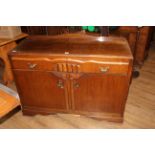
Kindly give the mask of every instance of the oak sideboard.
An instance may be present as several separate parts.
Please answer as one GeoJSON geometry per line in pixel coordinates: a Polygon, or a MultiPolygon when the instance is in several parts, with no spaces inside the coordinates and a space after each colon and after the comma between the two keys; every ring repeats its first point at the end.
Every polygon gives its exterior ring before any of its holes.
{"type": "Polygon", "coordinates": [[[119,122],[123,121],[123,116],[131,79],[133,59],[128,43],[125,38],[119,37],[101,37],[88,35],[79,33],[75,34],[66,34],[54,36],[30,36],[23,41],[9,53],[9,57],[11,64],[18,92],[20,97],[23,114],[27,115],[63,113],[70,113],[84,115],[96,118],[119,122]]]}

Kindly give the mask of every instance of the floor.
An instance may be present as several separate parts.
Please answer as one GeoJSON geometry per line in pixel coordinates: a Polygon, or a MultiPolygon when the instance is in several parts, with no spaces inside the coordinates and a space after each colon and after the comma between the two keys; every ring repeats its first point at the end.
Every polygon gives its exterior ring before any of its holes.
{"type": "Polygon", "coordinates": [[[155,47],[154,47],[150,49],[149,56],[145,63],[140,72],[140,77],[132,80],[132,84],[131,85],[127,102],[125,110],[124,122],[122,123],[115,123],[104,121],[92,119],[84,116],[75,115],[67,114],[60,114],[45,116],[37,115],[32,117],[24,116],[23,116],[21,111],[19,111],[6,120],[1,124],[0,123],[0,128],[155,128],[155,47]]]}

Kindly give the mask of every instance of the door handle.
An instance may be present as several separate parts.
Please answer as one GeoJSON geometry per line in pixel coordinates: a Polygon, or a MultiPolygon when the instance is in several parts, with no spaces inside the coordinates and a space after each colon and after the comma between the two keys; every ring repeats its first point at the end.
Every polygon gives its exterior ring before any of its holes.
{"type": "Polygon", "coordinates": [[[77,83],[74,83],[74,87],[77,88],[81,87],[80,86],[79,83],[75,82],[77,83]]]}
{"type": "Polygon", "coordinates": [[[58,80],[57,84],[57,88],[58,87],[62,89],[64,88],[64,84],[63,84],[62,80],[58,80]]]}

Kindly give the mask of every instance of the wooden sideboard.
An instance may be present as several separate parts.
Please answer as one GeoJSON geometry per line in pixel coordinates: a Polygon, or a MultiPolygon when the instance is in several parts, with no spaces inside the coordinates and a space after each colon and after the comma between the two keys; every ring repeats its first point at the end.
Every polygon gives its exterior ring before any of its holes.
{"type": "Polygon", "coordinates": [[[80,34],[69,34],[53,36],[30,36],[18,45],[14,50],[9,53],[12,68],[14,75],[17,88],[21,101],[23,114],[29,115],[40,114],[49,114],[61,112],[66,113],[83,114],[92,117],[104,119],[111,121],[121,122],[123,119],[123,115],[126,101],[131,80],[132,64],[133,58],[128,44],[125,38],[117,37],[99,37],[78,33],[80,34]]]}

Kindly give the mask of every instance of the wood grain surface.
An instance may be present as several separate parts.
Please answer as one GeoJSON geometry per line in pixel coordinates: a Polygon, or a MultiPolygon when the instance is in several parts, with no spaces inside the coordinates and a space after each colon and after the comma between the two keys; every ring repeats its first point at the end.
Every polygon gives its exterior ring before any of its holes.
{"type": "MultiPolygon", "coordinates": [[[[10,118],[1,124],[0,123],[0,128],[155,128],[155,73],[155,48],[151,48],[148,59],[146,60],[144,65],[140,73],[140,77],[132,80],[132,84],[131,85],[127,102],[125,109],[124,118],[124,122],[122,123],[116,123],[100,120],[93,119],[85,116],[80,115],[64,114],[57,114],[45,116],[37,115],[33,117],[25,116],[23,116],[21,111],[18,112],[10,118]]],[[[14,85],[11,86],[14,87],[14,85]]]]}
{"type": "Polygon", "coordinates": [[[44,114],[59,113],[59,112],[89,115],[91,117],[100,118],[112,121],[123,121],[124,109],[130,84],[132,65],[132,54],[126,39],[121,37],[99,37],[81,33],[66,34],[55,36],[30,36],[9,53],[10,58],[17,88],[21,100],[22,110],[25,115],[44,114]]]}

